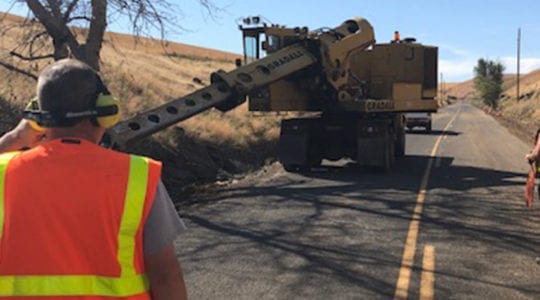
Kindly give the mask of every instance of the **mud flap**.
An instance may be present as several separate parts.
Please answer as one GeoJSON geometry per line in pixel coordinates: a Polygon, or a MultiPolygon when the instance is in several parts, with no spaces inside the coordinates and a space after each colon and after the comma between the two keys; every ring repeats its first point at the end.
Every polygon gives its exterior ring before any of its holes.
{"type": "Polygon", "coordinates": [[[278,147],[278,154],[279,160],[284,166],[295,165],[299,166],[308,164],[307,157],[309,139],[307,134],[281,134],[278,147]]]}
{"type": "Polygon", "coordinates": [[[282,120],[280,137],[278,147],[278,156],[279,160],[286,169],[291,169],[296,167],[300,168],[310,166],[315,163],[311,157],[312,149],[309,147],[314,147],[311,142],[312,138],[312,132],[320,122],[316,119],[287,119],[289,120],[282,120]]]}
{"type": "Polygon", "coordinates": [[[356,160],[359,165],[379,167],[386,171],[390,170],[395,160],[395,149],[394,145],[395,141],[392,139],[387,122],[372,122],[368,123],[363,123],[359,124],[357,140],[357,156],[356,160]]]}

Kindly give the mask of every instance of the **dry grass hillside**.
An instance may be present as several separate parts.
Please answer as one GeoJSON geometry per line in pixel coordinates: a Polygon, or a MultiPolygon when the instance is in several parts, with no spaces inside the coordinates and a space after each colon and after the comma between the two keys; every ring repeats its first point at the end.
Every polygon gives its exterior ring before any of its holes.
{"type": "Polygon", "coordinates": [[[537,70],[520,77],[520,95],[519,100],[516,100],[516,76],[512,76],[512,78],[505,81],[503,98],[501,99],[500,106],[500,115],[507,120],[516,124],[518,131],[527,135],[524,137],[529,143],[533,138],[534,133],[540,126],[540,70],[537,70]]]}
{"type": "Polygon", "coordinates": [[[456,83],[450,83],[446,84],[446,94],[450,96],[456,97],[456,98],[461,100],[465,99],[469,99],[474,97],[474,87],[473,80],[467,80],[467,81],[456,83]]]}
{"type": "MultiPolygon", "coordinates": [[[[193,183],[205,182],[228,177],[234,173],[244,172],[261,164],[274,153],[275,142],[279,132],[278,119],[271,116],[267,117],[255,116],[247,111],[247,106],[243,105],[225,114],[212,110],[199,115],[157,134],[134,147],[131,151],[145,154],[164,161],[165,169],[164,181],[173,192],[179,195],[193,183]]],[[[202,86],[192,81],[195,76],[207,84],[210,73],[219,69],[230,70],[234,68],[234,59],[240,55],[171,42],[165,43],[155,40],[142,38],[137,40],[127,34],[107,33],[105,43],[101,53],[101,72],[111,92],[121,100],[126,117],[189,93],[202,86]]],[[[0,103],[1,117],[0,130],[5,131],[18,121],[22,107],[34,94],[35,81],[24,76],[6,70],[0,67],[0,103]]],[[[50,61],[30,65],[22,64],[6,55],[17,43],[21,31],[11,30],[0,41],[0,56],[3,60],[18,64],[21,68],[30,69],[36,74],[50,61]]],[[[0,28],[5,28],[21,21],[21,17],[0,14],[0,28]]]]}
{"type": "MultiPolygon", "coordinates": [[[[516,99],[516,89],[517,79],[515,74],[508,74],[503,77],[503,92],[499,104],[499,109],[492,113],[519,136],[530,143],[534,133],[540,126],[540,69],[520,76],[520,98],[518,102],[516,99]]],[[[460,100],[467,100],[476,101],[476,103],[481,103],[477,98],[474,88],[473,79],[464,82],[449,84],[447,94],[455,97],[460,100]]]]}

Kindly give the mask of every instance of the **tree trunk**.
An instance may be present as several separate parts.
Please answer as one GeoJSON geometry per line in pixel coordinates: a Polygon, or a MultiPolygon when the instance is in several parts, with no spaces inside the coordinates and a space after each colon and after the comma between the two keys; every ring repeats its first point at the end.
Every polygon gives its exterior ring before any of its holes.
{"type": "Polygon", "coordinates": [[[54,52],[53,57],[55,61],[65,58],[69,57],[69,53],[68,48],[65,42],[57,38],[53,38],[53,40],[54,52]]]}
{"type": "Polygon", "coordinates": [[[105,31],[107,24],[106,16],[107,6],[107,0],[91,0],[92,8],[92,19],[84,48],[85,61],[92,67],[97,70],[99,70],[100,53],[103,41],[105,31]]]}
{"type": "Polygon", "coordinates": [[[54,59],[57,60],[68,57],[70,55],[86,63],[94,69],[99,70],[99,55],[102,45],[105,29],[107,24],[106,20],[107,0],[91,0],[92,10],[92,14],[88,36],[84,44],[80,44],[75,37],[66,23],[63,16],[59,13],[60,9],[61,1],[50,1],[49,5],[54,7],[45,8],[38,0],[26,0],[27,5],[46,30],[53,40],[54,50],[54,59]]]}

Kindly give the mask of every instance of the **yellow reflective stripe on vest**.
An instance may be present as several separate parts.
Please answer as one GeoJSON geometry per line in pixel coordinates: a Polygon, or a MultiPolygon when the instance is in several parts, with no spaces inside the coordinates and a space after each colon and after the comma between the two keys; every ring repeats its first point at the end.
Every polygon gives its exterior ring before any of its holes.
{"type": "Polygon", "coordinates": [[[135,276],[124,276],[120,278],[86,275],[63,275],[59,276],[53,275],[18,275],[16,276],[0,276],[0,296],[97,296],[126,297],[143,293],[148,290],[147,279],[143,276],[139,275],[135,276]]]}
{"type": "Polygon", "coordinates": [[[135,236],[139,227],[142,217],[148,180],[149,164],[148,159],[141,157],[132,155],[130,163],[129,177],[122,219],[120,224],[118,258],[122,271],[121,276],[132,276],[136,274],[134,266],[135,242],[135,236]]]}
{"type": "Polygon", "coordinates": [[[10,160],[17,154],[20,152],[8,152],[10,153],[5,153],[0,155],[0,241],[2,240],[2,236],[3,234],[5,213],[4,208],[4,190],[5,186],[4,186],[6,170],[10,160]]]}
{"type": "MultiPolygon", "coordinates": [[[[149,162],[147,158],[131,155],[130,160],[130,166],[123,214],[121,221],[118,239],[118,262],[121,268],[121,277],[112,277],[88,275],[20,275],[12,276],[8,275],[0,276],[0,296],[99,296],[124,297],[143,293],[149,291],[149,285],[145,274],[136,274],[134,263],[136,233],[141,224],[144,207],[149,170],[149,162]]],[[[6,158],[1,154],[0,159],[0,184],[2,189],[0,193],[0,230],[4,225],[3,213],[5,171],[11,157],[6,158]]]]}

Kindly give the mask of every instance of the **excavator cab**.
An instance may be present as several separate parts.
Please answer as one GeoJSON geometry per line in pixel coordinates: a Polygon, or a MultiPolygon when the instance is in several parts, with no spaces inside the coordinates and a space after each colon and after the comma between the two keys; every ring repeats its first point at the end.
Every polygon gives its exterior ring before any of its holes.
{"type": "Polygon", "coordinates": [[[287,28],[283,26],[268,23],[263,17],[257,16],[250,17],[242,18],[242,24],[239,24],[239,28],[243,34],[244,64],[247,64],[262,58],[279,50],[300,40],[302,34],[307,35],[308,31],[307,27],[299,28],[287,28]]]}
{"type": "Polygon", "coordinates": [[[259,59],[265,55],[264,50],[266,42],[265,39],[265,33],[266,23],[261,23],[261,17],[257,16],[247,17],[242,19],[242,24],[239,24],[239,28],[243,34],[244,64],[248,64],[259,59]]]}

